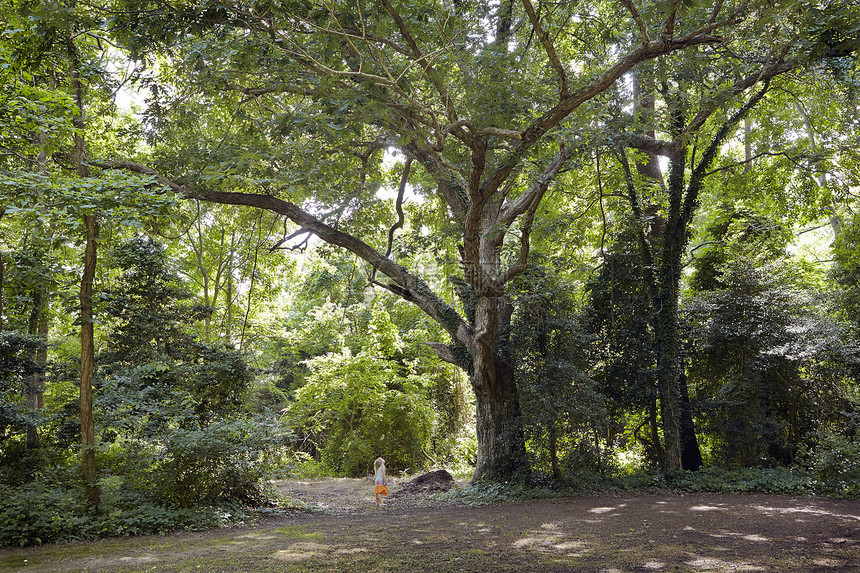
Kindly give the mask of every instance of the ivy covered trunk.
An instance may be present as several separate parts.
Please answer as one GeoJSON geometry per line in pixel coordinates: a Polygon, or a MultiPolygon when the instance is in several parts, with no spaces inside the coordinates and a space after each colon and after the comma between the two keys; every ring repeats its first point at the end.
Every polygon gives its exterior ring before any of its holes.
{"type": "Polygon", "coordinates": [[[686,164],[684,153],[671,161],[668,187],[669,199],[667,222],[657,279],[657,314],[655,329],[658,350],[657,359],[657,376],[659,388],[663,431],[664,469],[686,469],[697,470],[701,465],[701,456],[696,438],[685,377],[679,318],[680,281],[682,268],[682,255],[687,245],[688,219],[684,203],[684,179],[686,164]]]}
{"type": "MultiPolygon", "coordinates": [[[[681,469],[680,385],[681,365],[679,332],[677,314],[678,303],[677,292],[678,281],[673,276],[671,264],[664,260],[661,266],[661,275],[659,279],[659,299],[662,304],[659,308],[655,326],[658,350],[657,361],[657,375],[663,431],[664,469],[681,469]]],[[[672,257],[671,247],[667,247],[666,252],[672,257]]]]}

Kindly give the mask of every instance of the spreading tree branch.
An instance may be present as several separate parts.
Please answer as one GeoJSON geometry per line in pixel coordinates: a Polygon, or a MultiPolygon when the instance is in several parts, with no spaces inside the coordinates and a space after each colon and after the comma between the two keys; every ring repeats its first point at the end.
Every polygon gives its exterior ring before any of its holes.
{"type": "Polygon", "coordinates": [[[568,84],[566,72],[555,50],[555,48],[547,32],[542,27],[530,0],[521,0],[526,11],[532,26],[539,38],[556,73],[559,87],[559,96],[562,100],[568,96],[568,84]]]}
{"type": "Polygon", "coordinates": [[[629,10],[639,30],[643,45],[646,45],[650,43],[650,36],[647,29],[647,26],[631,0],[621,0],[622,4],[629,10]]]}
{"type": "Polygon", "coordinates": [[[211,192],[196,190],[171,180],[150,167],[133,162],[122,161],[118,162],[91,162],[90,164],[103,169],[119,169],[153,176],[161,184],[188,198],[214,203],[251,207],[265,210],[285,216],[304,230],[313,233],[326,242],[344,248],[353,253],[393,281],[393,285],[384,285],[387,289],[412,302],[444,328],[458,342],[465,345],[473,345],[472,330],[459,315],[455,309],[435,295],[424,281],[409,272],[356,237],[328,225],[293,203],[271,195],[230,192],[211,192]]]}

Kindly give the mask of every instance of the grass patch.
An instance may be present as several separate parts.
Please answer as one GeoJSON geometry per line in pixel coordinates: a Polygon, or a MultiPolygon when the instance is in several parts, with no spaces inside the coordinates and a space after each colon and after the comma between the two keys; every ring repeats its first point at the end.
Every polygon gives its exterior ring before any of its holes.
{"type": "Polygon", "coordinates": [[[0,571],[18,571],[25,567],[36,565],[43,563],[44,559],[35,556],[19,555],[9,555],[11,556],[0,557],[0,571]]]}
{"type": "Polygon", "coordinates": [[[306,539],[323,540],[323,535],[319,532],[309,532],[307,526],[303,525],[292,525],[275,529],[274,532],[284,536],[288,539],[306,539]]]}

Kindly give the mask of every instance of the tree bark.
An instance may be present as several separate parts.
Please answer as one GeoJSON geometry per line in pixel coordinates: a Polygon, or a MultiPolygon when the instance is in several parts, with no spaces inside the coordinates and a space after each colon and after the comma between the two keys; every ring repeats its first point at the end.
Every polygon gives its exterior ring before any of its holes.
{"type": "Polygon", "coordinates": [[[512,364],[502,348],[501,342],[506,341],[512,307],[501,299],[481,298],[477,303],[475,323],[485,328],[486,338],[476,337],[477,347],[472,358],[473,369],[472,382],[476,398],[478,457],[473,482],[481,480],[503,480],[513,478],[528,471],[528,461],[526,452],[519,397],[512,364]],[[490,330],[494,321],[502,332],[491,335],[490,330]]]}
{"type": "Polygon", "coordinates": [[[94,329],[92,296],[93,284],[97,261],[97,251],[98,223],[95,215],[84,215],[84,222],[86,233],[86,247],[84,259],[84,271],[82,276],[80,292],[81,318],[81,361],[80,384],[80,413],[82,444],[82,467],[87,499],[92,510],[98,512],[100,500],[100,493],[97,481],[97,469],[95,453],[95,434],[93,412],[93,399],[92,382],[94,370],[94,329]]]}
{"type": "Polygon", "coordinates": [[[234,293],[233,277],[234,269],[234,258],[236,246],[236,233],[233,229],[231,236],[230,247],[226,263],[227,267],[225,303],[225,315],[224,338],[227,344],[232,344],[233,303],[234,293]]]}
{"type": "Polygon", "coordinates": [[[680,394],[681,356],[678,311],[682,255],[686,244],[686,226],[683,222],[681,214],[684,190],[685,157],[681,155],[671,161],[668,189],[669,195],[669,210],[666,231],[657,276],[657,290],[655,332],[658,352],[657,359],[657,376],[661,399],[661,411],[663,428],[664,466],[666,470],[681,469],[680,406],[681,399],[680,394]]]}
{"type": "Polygon", "coordinates": [[[680,417],[681,451],[682,469],[690,471],[698,471],[703,464],[703,460],[696,433],[693,418],[686,375],[682,368],[679,382],[680,396],[680,417]]]}
{"type": "Polygon", "coordinates": [[[257,273],[259,252],[262,247],[262,241],[259,236],[259,232],[262,228],[262,211],[260,211],[258,219],[255,223],[251,234],[255,235],[253,260],[248,289],[247,298],[247,302],[243,319],[241,331],[239,339],[239,350],[244,352],[246,341],[245,336],[249,321],[257,273]]]}

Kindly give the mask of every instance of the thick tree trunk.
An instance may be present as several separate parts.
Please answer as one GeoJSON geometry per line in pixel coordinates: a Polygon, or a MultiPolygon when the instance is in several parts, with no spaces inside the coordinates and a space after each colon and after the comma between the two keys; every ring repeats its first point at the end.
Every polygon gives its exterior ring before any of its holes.
{"type": "Polygon", "coordinates": [[[679,384],[680,374],[677,333],[674,317],[670,316],[672,311],[661,311],[657,320],[662,323],[657,334],[658,343],[657,377],[660,390],[660,404],[663,430],[664,454],[663,464],[665,470],[682,469],[681,454],[680,421],[680,395],[679,384]]]}
{"type": "Polygon", "coordinates": [[[496,359],[492,371],[483,369],[473,375],[473,385],[476,397],[476,408],[478,451],[477,462],[472,481],[489,480],[501,481],[521,476],[528,472],[528,467],[518,392],[514,377],[513,369],[504,360],[496,359]]]}
{"type": "MultiPolygon", "coordinates": [[[[695,431],[681,349],[680,330],[678,320],[678,295],[666,295],[667,289],[662,292],[661,301],[664,305],[659,312],[655,325],[658,342],[658,360],[657,369],[664,440],[664,469],[683,469],[693,471],[698,470],[702,464],[702,458],[695,431]]],[[[679,279],[672,279],[671,283],[677,287],[679,279]]]]}
{"type": "Polygon", "coordinates": [[[516,478],[528,472],[528,461],[526,452],[519,397],[512,364],[505,351],[512,307],[501,298],[482,297],[477,301],[475,315],[476,333],[472,356],[473,373],[472,382],[476,398],[478,458],[472,481],[489,480],[499,481],[516,478]]]}

